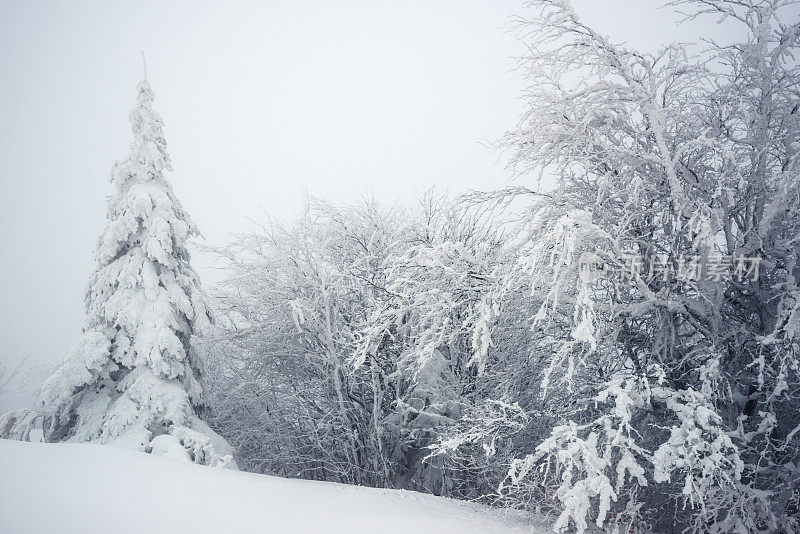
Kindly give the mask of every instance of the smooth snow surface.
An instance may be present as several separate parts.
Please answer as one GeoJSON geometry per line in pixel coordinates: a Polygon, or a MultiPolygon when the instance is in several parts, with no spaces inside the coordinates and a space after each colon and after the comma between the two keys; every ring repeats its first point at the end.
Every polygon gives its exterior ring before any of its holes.
{"type": "Polygon", "coordinates": [[[475,534],[480,533],[512,534],[538,532],[519,518],[473,504],[406,491],[372,489],[331,483],[294,480],[196,465],[105,445],[81,444],[49,444],[0,440],[0,532],[13,534],[176,533],[183,532],[196,534],[283,533],[475,534]]]}

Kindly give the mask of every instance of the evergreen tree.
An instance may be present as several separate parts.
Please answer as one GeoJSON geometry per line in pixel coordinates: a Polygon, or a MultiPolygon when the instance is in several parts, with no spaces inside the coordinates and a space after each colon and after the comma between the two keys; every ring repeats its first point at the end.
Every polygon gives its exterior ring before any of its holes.
{"type": "Polygon", "coordinates": [[[111,443],[139,450],[177,454],[198,463],[233,466],[229,446],[195,415],[203,405],[202,390],[198,381],[200,363],[189,348],[192,335],[203,331],[210,321],[199,279],[191,267],[186,239],[199,234],[163,174],[172,168],[162,130],[163,120],[152,108],[154,94],[146,79],[139,82],[136,108],[129,114],[134,138],[128,158],[116,163],[110,177],[116,191],[107,206],[108,223],[98,242],[97,269],[90,279],[86,294],[87,317],[82,338],[43,386],[41,398],[44,409],[44,434],[46,441],[58,441],[111,443]]]}

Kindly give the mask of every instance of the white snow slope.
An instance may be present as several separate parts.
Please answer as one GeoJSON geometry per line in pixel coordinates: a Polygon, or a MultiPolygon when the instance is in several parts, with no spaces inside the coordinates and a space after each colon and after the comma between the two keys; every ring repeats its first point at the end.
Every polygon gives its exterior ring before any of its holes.
{"type": "Polygon", "coordinates": [[[206,534],[283,533],[475,534],[480,533],[510,534],[544,532],[521,518],[473,504],[406,491],[373,489],[339,484],[286,479],[197,465],[104,445],[80,444],[48,444],[0,440],[0,532],[9,534],[180,533],[206,534]]]}

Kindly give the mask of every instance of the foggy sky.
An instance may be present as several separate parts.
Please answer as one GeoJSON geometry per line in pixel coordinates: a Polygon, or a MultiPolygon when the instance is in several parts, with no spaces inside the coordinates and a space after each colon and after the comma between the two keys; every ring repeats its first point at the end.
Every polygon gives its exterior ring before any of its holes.
{"type": "MultiPolygon", "coordinates": [[[[162,115],[174,172],[167,175],[177,195],[210,244],[224,244],[230,233],[247,230],[250,218],[291,218],[300,208],[303,191],[343,204],[366,192],[388,202],[408,198],[432,186],[453,192],[503,187],[510,177],[499,158],[480,142],[496,139],[513,126],[523,107],[518,96],[524,86],[511,58],[524,50],[514,37],[500,29],[510,15],[526,13],[520,0],[465,1],[275,2],[46,2],[1,0],[0,5],[0,176],[2,186],[0,227],[0,361],[11,366],[27,355],[32,366],[53,366],[78,339],[83,321],[83,290],[94,265],[93,251],[105,219],[105,198],[113,192],[108,177],[113,162],[126,156],[131,137],[127,116],[134,105],[136,83],[142,76],[141,49],[147,55],[149,81],[157,96],[153,106],[162,115]]],[[[698,26],[675,29],[676,16],[649,0],[577,0],[575,9],[602,32],[640,48],[653,49],[664,43],[695,37],[698,26]]],[[[195,254],[194,263],[204,282],[220,279],[208,254],[195,254]]],[[[0,397],[0,412],[29,404],[29,388],[0,397]]]]}

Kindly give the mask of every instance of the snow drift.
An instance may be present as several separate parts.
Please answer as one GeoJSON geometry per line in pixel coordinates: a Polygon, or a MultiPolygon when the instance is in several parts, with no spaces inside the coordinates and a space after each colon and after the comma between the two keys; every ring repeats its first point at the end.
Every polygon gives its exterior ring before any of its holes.
{"type": "Polygon", "coordinates": [[[197,465],[110,446],[91,444],[50,444],[0,440],[0,531],[10,533],[138,533],[288,533],[427,533],[446,534],[495,533],[500,534],[531,533],[531,525],[519,517],[474,504],[407,491],[374,489],[331,483],[286,479],[197,465]]]}

